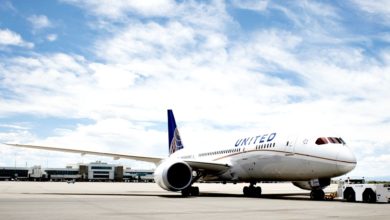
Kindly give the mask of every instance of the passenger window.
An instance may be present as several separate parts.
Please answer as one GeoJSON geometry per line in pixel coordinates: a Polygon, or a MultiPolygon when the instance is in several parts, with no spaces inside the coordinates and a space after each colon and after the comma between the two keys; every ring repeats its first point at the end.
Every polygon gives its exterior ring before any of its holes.
{"type": "Polygon", "coordinates": [[[317,139],[315,143],[315,144],[319,145],[328,144],[328,142],[326,138],[322,137],[321,137],[317,139]]]}

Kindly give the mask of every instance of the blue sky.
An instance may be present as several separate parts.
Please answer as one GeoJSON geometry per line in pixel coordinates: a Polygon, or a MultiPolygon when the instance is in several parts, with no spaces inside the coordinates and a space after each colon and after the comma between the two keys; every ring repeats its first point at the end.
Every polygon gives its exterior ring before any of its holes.
{"type": "MultiPolygon", "coordinates": [[[[0,0],[0,142],[26,143],[135,154],[167,155],[166,109],[173,108],[187,148],[205,149],[239,137],[233,133],[262,133],[271,129],[283,132],[295,131],[304,135],[316,132],[342,136],[356,153],[359,163],[351,175],[360,176],[390,176],[390,135],[389,97],[390,91],[390,6],[388,1],[364,1],[358,0],[336,1],[248,1],[242,0],[220,1],[178,1],[168,0],[146,1],[67,0],[55,1],[12,1],[0,0]]],[[[150,166],[127,160],[113,161],[107,158],[16,149],[2,146],[0,166],[21,166],[37,164],[62,167],[67,164],[100,160],[135,167],[150,166]]]]}

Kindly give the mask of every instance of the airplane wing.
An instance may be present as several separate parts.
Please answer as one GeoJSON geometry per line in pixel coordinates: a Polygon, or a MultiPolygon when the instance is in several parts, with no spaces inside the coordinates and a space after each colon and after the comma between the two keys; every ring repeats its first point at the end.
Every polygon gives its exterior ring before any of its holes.
{"type": "Polygon", "coordinates": [[[36,149],[52,151],[66,152],[73,153],[79,153],[82,155],[94,155],[111,157],[115,160],[122,158],[125,159],[129,159],[153,163],[157,165],[158,164],[165,158],[159,157],[148,157],[132,155],[122,154],[111,153],[99,152],[85,150],[73,149],[64,148],[52,147],[34,145],[14,144],[13,144],[3,143],[6,145],[15,147],[26,148],[36,149]]]}
{"type": "MultiPolygon", "coordinates": [[[[15,144],[4,143],[5,145],[22,148],[38,149],[42,150],[53,151],[73,153],[78,153],[82,155],[94,155],[111,157],[115,160],[122,158],[124,159],[128,159],[141,161],[154,163],[154,164],[158,165],[162,160],[167,159],[162,157],[149,157],[132,155],[112,153],[100,152],[84,150],[66,148],[52,147],[35,145],[15,144]]],[[[205,173],[218,173],[223,172],[230,168],[229,164],[214,162],[193,161],[189,160],[183,160],[190,166],[194,169],[201,171],[205,173]]]]}
{"type": "Polygon", "coordinates": [[[220,173],[226,171],[231,167],[229,164],[213,162],[194,161],[185,160],[186,163],[194,169],[199,170],[206,173],[220,173]]]}

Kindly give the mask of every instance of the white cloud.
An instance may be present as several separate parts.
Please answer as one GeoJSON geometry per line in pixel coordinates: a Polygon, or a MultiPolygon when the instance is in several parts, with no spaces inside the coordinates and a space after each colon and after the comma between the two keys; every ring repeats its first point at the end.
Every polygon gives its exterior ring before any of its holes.
{"type": "Polygon", "coordinates": [[[110,29],[118,29],[116,28],[112,28],[112,20],[126,24],[133,23],[135,19],[131,19],[134,17],[143,17],[148,19],[159,18],[167,18],[180,22],[185,25],[200,28],[211,28],[214,30],[224,30],[225,27],[232,24],[232,21],[226,10],[226,6],[224,0],[217,0],[209,2],[186,1],[179,3],[173,0],[142,1],[130,0],[132,1],[108,0],[101,0],[97,1],[85,0],[64,0],[64,2],[83,8],[87,12],[96,16],[99,21],[91,26],[96,27],[105,28],[109,25],[110,29]]]}
{"type": "Polygon", "coordinates": [[[24,41],[20,35],[8,29],[0,29],[0,49],[2,45],[3,46],[18,46],[28,48],[30,49],[34,47],[34,44],[29,42],[24,41]]]}
{"type": "Polygon", "coordinates": [[[253,1],[249,0],[233,0],[232,3],[233,6],[238,8],[250,10],[258,11],[260,12],[266,10],[268,4],[268,0],[253,1]]]}
{"type": "Polygon", "coordinates": [[[184,54],[189,49],[185,47],[194,47],[196,43],[194,30],[177,22],[173,22],[164,27],[156,23],[140,24],[132,24],[130,25],[114,38],[108,41],[104,40],[106,43],[99,42],[96,44],[98,48],[97,54],[105,59],[117,62],[122,59],[127,60],[131,57],[144,58],[147,54],[147,58],[160,56],[166,52],[176,52],[180,54],[181,50],[184,54]],[[100,51],[105,51],[105,53],[100,53],[100,51]]]}
{"type": "Polygon", "coordinates": [[[42,15],[33,15],[29,17],[28,16],[28,20],[32,25],[35,30],[37,30],[47,28],[52,26],[52,22],[46,17],[48,16],[42,15]]]}
{"type": "Polygon", "coordinates": [[[389,153],[385,154],[377,152],[375,154],[371,154],[368,156],[361,158],[362,159],[358,161],[357,167],[365,170],[362,172],[354,172],[350,174],[354,176],[365,177],[381,177],[385,176],[388,177],[389,173],[387,170],[390,165],[390,155],[389,153]]]}
{"type": "Polygon", "coordinates": [[[309,13],[322,18],[328,17],[327,18],[339,19],[339,16],[335,8],[329,4],[313,1],[309,1],[305,0],[307,1],[301,1],[298,5],[303,8],[306,13],[309,13]]]}
{"type": "Polygon", "coordinates": [[[65,2],[76,6],[81,7],[94,14],[99,16],[103,16],[107,18],[114,19],[119,19],[125,17],[129,13],[133,13],[139,15],[148,17],[151,16],[169,16],[174,13],[174,11],[176,4],[174,0],[163,0],[145,1],[129,0],[131,1],[111,0],[100,0],[96,1],[88,0],[62,0],[65,2]]]}
{"type": "Polygon", "coordinates": [[[12,2],[8,1],[3,1],[1,5],[0,6],[0,10],[8,11],[17,12],[16,8],[13,6],[12,2]]]}
{"type": "Polygon", "coordinates": [[[341,23],[342,19],[340,15],[341,14],[340,9],[336,8],[332,5],[315,1],[301,1],[297,2],[288,2],[284,4],[271,3],[268,8],[281,12],[293,23],[288,30],[292,32],[295,32],[303,37],[307,43],[324,44],[336,44],[345,43],[345,27],[341,23]]]}
{"type": "Polygon", "coordinates": [[[58,37],[57,34],[50,34],[46,36],[47,40],[51,42],[56,41],[58,37]]]}
{"type": "Polygon", "coordinates": [[[390,2],[386,0],[369,1],[359,0],[351,0],[352,2],[353,3],[359,7],[362,10],[372,15],[373,16],[378,16],[382,17],[387,25],[389,25],[390,23],[390,2]]]}

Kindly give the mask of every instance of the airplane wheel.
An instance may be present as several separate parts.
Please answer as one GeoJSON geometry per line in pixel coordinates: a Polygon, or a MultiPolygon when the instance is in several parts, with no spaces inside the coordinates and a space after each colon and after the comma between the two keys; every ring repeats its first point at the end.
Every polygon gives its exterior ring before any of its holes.
{"type": "Polygon", "coordinates": [[[186,188],[182,190],[181,193],[183,197],[187,197],[190,196],[191,192],[190,193],[191,188],[186,188]]]}
{"type": "Polygon", "coordinates": [[[197,187],[191,187],[190,192],[192,197],[193,196],[199,196],[199,188],[197,187]]]}
{"type": "Polygon", "coordinates": [[[183,197],[195,196],[199,196],[199,188],[197,187],[189,187],[187,188],[182,190],[181,192],[183,197]]]}
{"type": "Polygon", "coordinates": [[[255,191],[254,195],[255,194],[254,196],[256,197],[260,197],[262,192],[261,187],[256,187],[254,191],[255,191]]]}
{"type": "Polygon", "coordinates": [[[246,186],[243,188],[243,192],[244,196],[248,197],[250,193],[249,192],[249,187],[246,186]]]}
{"type": "Polygon", "coordinates": [[[260,197],[261,195],[261,187],[252,187],[254,186],[248,187],[247,186],[243,188],[243,192],[244,196],[249,197],[260,197]]]}
{"type": "Polygon", "coordinates": [[[312,190],[310,194],[310,199],[315,200],[324,200],[325,196],[325,194],[323,190],[322,189],[318,189],[316,190],[312,190]]]}

